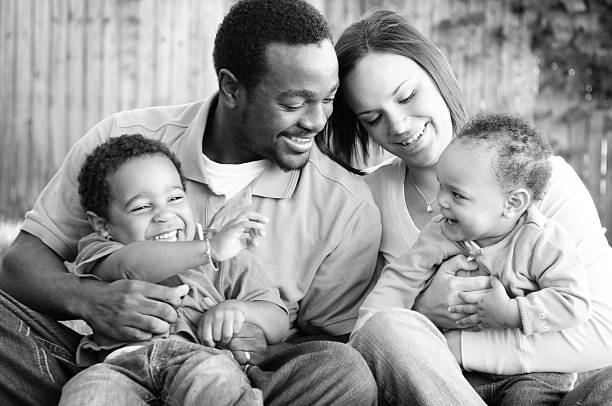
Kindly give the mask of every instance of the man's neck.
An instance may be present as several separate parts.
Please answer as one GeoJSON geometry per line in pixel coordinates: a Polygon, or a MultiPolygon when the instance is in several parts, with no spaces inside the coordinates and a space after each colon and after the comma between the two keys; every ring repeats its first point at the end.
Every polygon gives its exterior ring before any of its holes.
{"type": "Polygon", "coordinates": [[[211,106],[207,119],[206,127],[204,132],[202,144],[202,152],[210,159],[219,163],[240,163],[240,149],[236,142],[234,141],[237,137],[236,119],[231,112],[223,108],[217,100],[211,106]]]}

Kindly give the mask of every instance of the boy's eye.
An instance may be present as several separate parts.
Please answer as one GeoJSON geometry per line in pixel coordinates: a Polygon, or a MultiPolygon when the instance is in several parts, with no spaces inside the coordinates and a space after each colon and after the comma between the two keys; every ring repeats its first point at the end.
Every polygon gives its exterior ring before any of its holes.
{"type": "Polygon", "coordinates": [[[140,212],[146,210],[151,206],[149,205],[140,205],[136,207],[135,207],[129,211],[131,212],[140,212]]]}
{"type": "Polygon", "coordinates": [[[185,197],[181,195],[174,195],[176,196],[171,196],[169,199],[170,202],[175,202],[180,201],[185,197]]]}
{"type": "Polygon", "coordinates": [[[464,197],[460,194],[455,192],[451,193],[454,195],[452,196],[458,199],[463,199],[464,197]]]}

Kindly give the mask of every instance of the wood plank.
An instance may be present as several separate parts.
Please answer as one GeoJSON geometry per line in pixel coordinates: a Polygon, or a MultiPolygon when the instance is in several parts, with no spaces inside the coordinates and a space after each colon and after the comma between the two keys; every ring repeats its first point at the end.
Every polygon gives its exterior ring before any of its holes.
{"type": "Polygon", "coordinates": [[[15,125],[12,133],[15,144],[15,155],[10,159],[14,159],[18,171],[12,181],[15,186],[12,195],[17,205],[27,203],[29,199],[27,195],[31,164],[29,152],[31,141],[32,122],[31,109],[33,92],[32,73],[32,9],[33,5],[31,0],[20,0],[17,4],[17,10],[16,15],[19,23],[16,29],[17,36],[16,53],[14,102],[16,106],[14,119],[15,125]]]}
{"type": "Polygon", "coordinates": [[[48,44],[51,33],[51,25],[50,2],[44,1],[32,6],[33,15],[32,58],[32,78],[33,82],[32,101],[30,114],[32,118],[31,143],[29,150],[30,173],[28,185],[28,201],[32,204],[55,170],[47,156],[52,141],[48,135],[50,118],[49,109],[48,87],[50,74],[50,50],[48,44]]]}

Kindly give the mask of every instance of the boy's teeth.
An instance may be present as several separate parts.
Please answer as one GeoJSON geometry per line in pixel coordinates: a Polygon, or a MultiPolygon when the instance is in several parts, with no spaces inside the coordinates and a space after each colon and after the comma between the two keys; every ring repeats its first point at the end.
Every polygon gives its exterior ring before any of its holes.
{"type": "Polygon", "coordinates": [[[170,232],[169,232],[162,234],[157,235],[153,237],[155,240],[159,240],[166,239],[170,238],[174,236],[174,237],[178,238],[178,230],[170,232]]]}

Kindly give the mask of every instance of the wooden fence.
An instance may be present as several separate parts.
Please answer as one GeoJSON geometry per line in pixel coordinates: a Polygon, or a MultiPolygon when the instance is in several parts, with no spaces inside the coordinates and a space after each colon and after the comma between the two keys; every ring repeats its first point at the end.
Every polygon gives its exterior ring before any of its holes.
{"type": "MultiPolygon", "coordinates": [[[[210,54],[216,28],[233,1],[229,0],[0,0],[0,215],[21,217],[59,166],[68,148],[94,124],[109,114],[123,109],[186,102],[205,97],[217,88],[210,54]]],[[[533,49],[533,23],[537,10],[517,11],[518,2],[492,0],[311,0],[328,18],[336,38],[348,24],[372,7],[390,8],[406,15],[413,24],[436,42],[449,58],[458,77],[471,112],[483,110],[516,112],[532,119],[552,139],[557,151],[568,159],[580,174],[594,197],[604,224],[612,227],[612,185],[607,173],[612,161],[612,114],[583,100],[570,100],[563,94],[542,91],[542,69],[540,57],[533,49]]]]}

